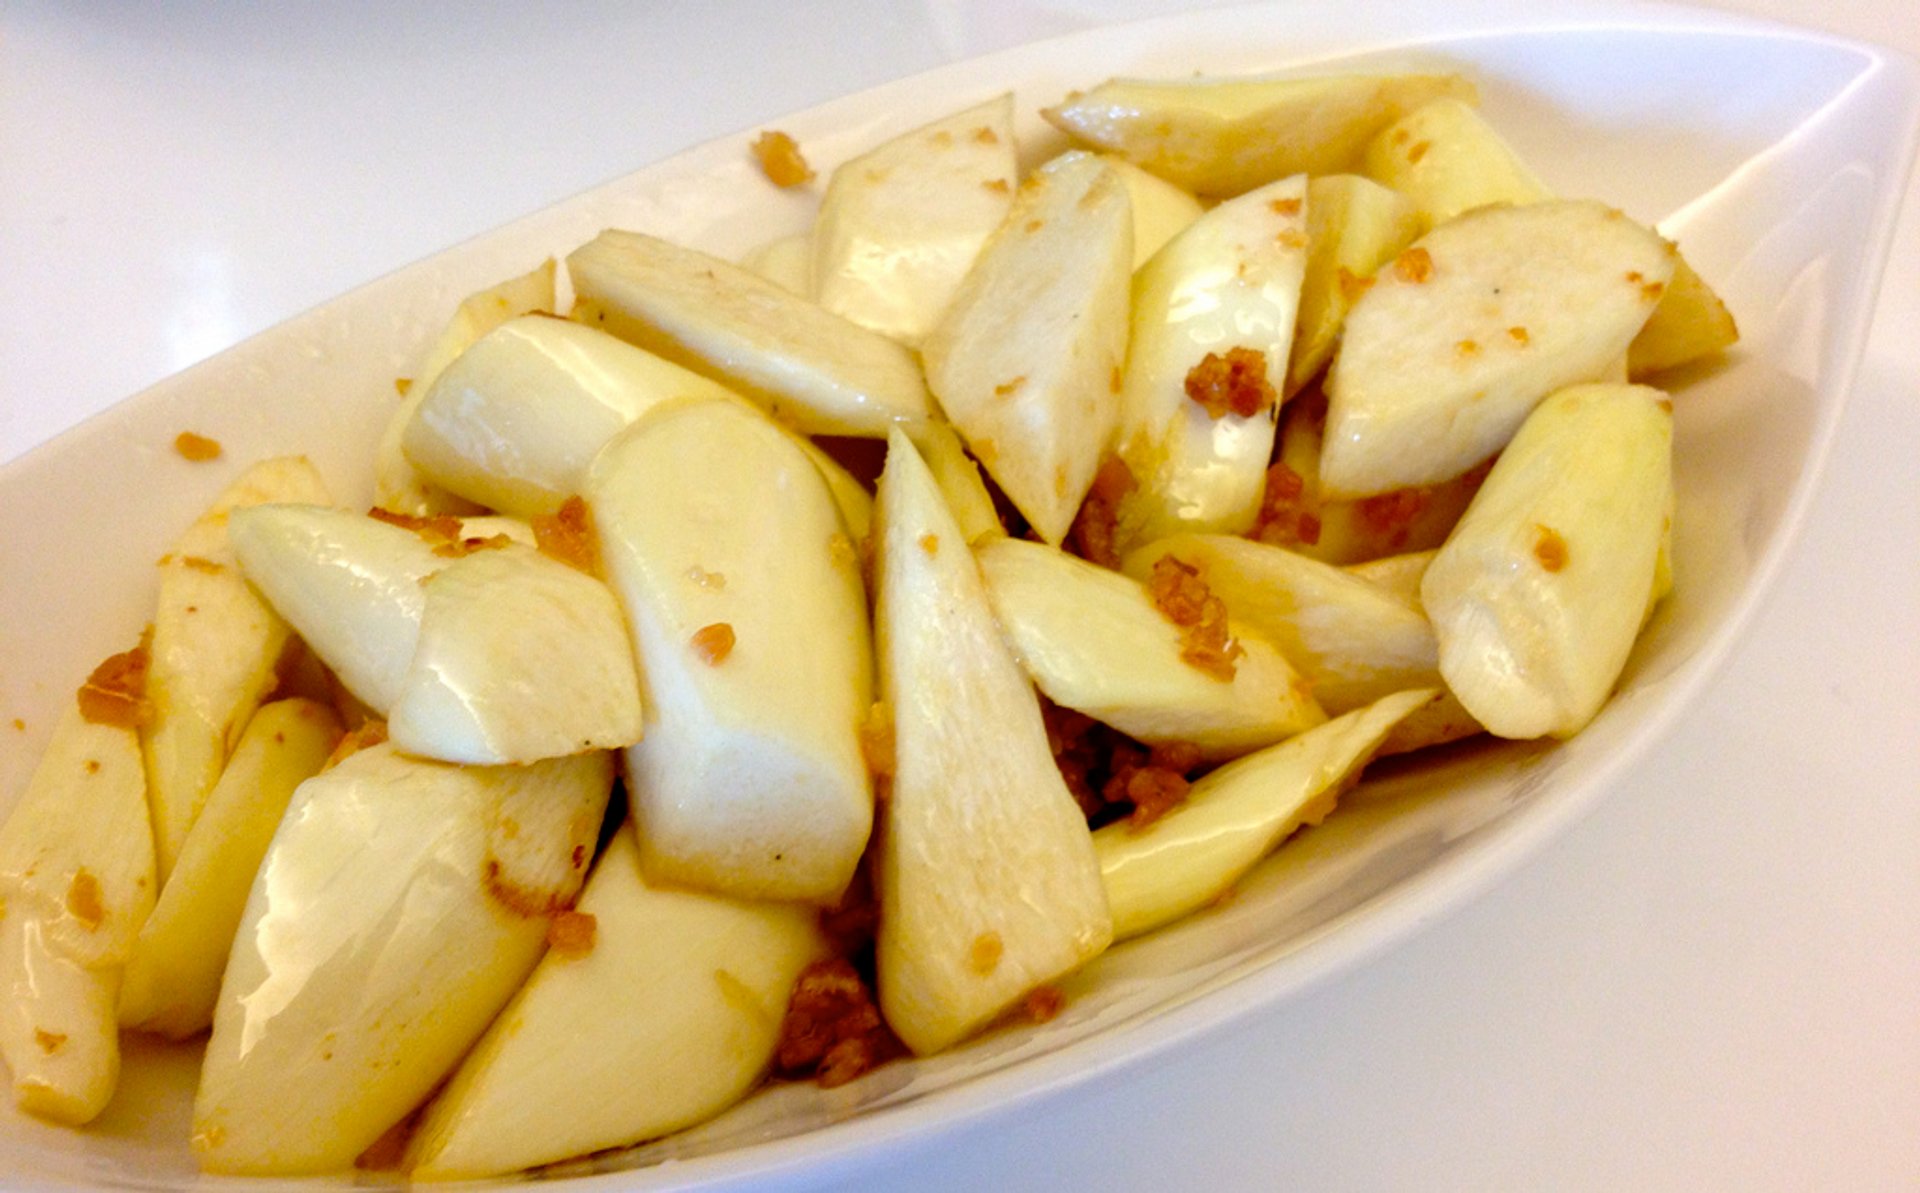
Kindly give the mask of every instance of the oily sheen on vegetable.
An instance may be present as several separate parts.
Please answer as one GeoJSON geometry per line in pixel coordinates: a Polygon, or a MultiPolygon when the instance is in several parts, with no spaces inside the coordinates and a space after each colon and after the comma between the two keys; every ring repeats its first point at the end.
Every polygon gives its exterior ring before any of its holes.
{"type": "Polygon", "coordinates": [[[1471,81],[1440,73],[1106,81],[1045,111],[1060,137],[1020,141],[1021,95],[956,97],[954,111],[809,164],[810,147],[770,130],[758,145],[768,178],[818,214],[735,261],[619,226],[459,302],[376,428],[371,493],[335,492],[295,444],[218,485],[162,558],[149,633],[81,678],[0,836],[0,1048],[24,1111],[83,1126],[115,1097],[123,1031],[205,1043],[189,1144],[207,1172],[276,1177],[396,1168],[418,1181],[496,1176],[647,1142],[718,1116],[775,1076],[833,1086],[1062,1014],[1114,944],[1211,911],[1287,840],[1328,818],[1374,759],[1477,736],[1567,738],[1601,715],[1642,629],[1672,585],[1673,398],[1636,380],[1726,348],[1737,336],[1723,303],[1664,238],[1599,200],[1557,197],[1480,113],[1471,81]]]}

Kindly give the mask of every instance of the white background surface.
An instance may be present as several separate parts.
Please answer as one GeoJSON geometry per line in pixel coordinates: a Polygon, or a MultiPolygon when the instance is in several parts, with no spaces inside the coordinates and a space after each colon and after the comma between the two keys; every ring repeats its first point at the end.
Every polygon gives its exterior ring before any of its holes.
{"type": "MultiPolygon", "coordinates": [[[[875,1159],[862,1188],[1908,1189],[1920,1184],[1920,459],[1920,188],[1910,186],[1869,352],[1802,546],[1769,607],[1697,712],[1581,824],[1489,892],[1384,955],[1194,1049],[1107,1083],[875,1159]]],[[[5,461],[145,385],[392,268],[701,140],[929,66],[1036,37],[1184,5],[1057,0],[433,7],[50,6],[5,1],[0,16],[0,459],[5,461]]],[[[1817,19],[1836,32],[1920,51],[1914,0],[1837,0],[1817,19]]],[[[1791,0],[1747,0],[1724,8],[1807,21],[1791,0]]]]}

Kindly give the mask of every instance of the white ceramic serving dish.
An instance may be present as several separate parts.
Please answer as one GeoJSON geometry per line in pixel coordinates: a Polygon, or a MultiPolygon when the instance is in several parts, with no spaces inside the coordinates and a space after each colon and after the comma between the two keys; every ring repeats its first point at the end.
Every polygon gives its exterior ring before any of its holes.
{"type": "MultiPolygon", "coordinates": [[[[1109,954],[1070,984],[1067,1011],[1045,1027],[1004,1031],[934,1060],[896,1063],[835,1092],[783,1086],[692,1133],[562,1170],[596,1186],[726,1185],[786,1171],[821,1178],[885,1146],[1106,1073],[1277,1001],[1458,904],[1579,815],[1685,710],[1749,618],[1793,542],[1867,329],[1878,270],[1920,120],[1920,72],[1875,48],[1685,9],[1544,2],[1517,16],[1505,5],[1363,2],[1237,9],[1086,33],[945,68],[779,120],[825,168],[888,134],[1010,86],[1019,92],[1025,157],[1038,161],[1061,144],[1033,113],[1041,105],[1111,74],[1222,73],[1313,66],[1357,56],[1367,67],[1455,64],[1481,81],[1486,111],[1558,191],[1606,197],[1677,237],[1738,314],[1746,339],[1729,363],[1676,379],[1676,592],[1651,625],[1610,708],[1575,742],[1465,750],[1377,774],[1328,824],[1287,846],[1224,906],[1109,954]]],[[[0,800],[17,797],[59,705],[98,657],[131,641],[151,609],[154,557],[243,461],[296,450],[314,457],[344,502],[365,497],[370,447],[415,356],[461,295],[615,226],[648,230],[729,255],[805,224],[814,198],[774,191],[748,163],[743,135],[695,149],[465,244],[334,301],[143,393],[0,471],[6,538],[0,563],[0,716],[25,720],[0,749],[0,800]],[[220,438],[228,452],[219,465],[187,465],[169,447],[185,427],[220,438]]],[[[192,1051],[134,1046],[120,1096],[94,1131],[76,1134],[0,1112],[0,1150],[10,1184],[177,1187],[195,1180],[185,1143],[192,1051]]]]}

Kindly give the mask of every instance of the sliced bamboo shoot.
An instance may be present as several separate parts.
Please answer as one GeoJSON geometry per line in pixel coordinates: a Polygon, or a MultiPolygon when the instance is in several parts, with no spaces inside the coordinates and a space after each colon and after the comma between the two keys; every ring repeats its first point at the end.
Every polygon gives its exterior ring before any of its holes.
{"type": "Polygon", "coordinates": [[[1540,399],[1559,388],[1596,377],[1619,359],[1658,301],[1673,270],[1674,249],[1655,234],[1600,203],[1558,200],[1520,206],[1479,208],[1436,229],[1401,255],[1353,306],[1329,385],[1329,410],[1321,469],[1323,492],[1339,500],[1457,478],[1501,448],[1540,399]]]}
{"type": "Polygon", "coordinates": [[[472,504],[437,487],[419,473],[403,451],[402,440],[418,406],[442,370],[490,330],[508,320],[536,311],[553,311],[556,306],[555,283],[556,264],[551,258],[534,270],[464,299],[409,381],[401,403],[390,419],[375,452],[375,503],[397,512],[416,516],[475,513],[472,504]]]}
{"type": "Polygon", "coordinates": [[[1672,504],[1670,405],[1659,391],[1639,386],[1575,386],[1551,396],[1525,423],[1422,580],[1421,595],[1438,637],[1440,670],[1466,709],[1492,732],[1503,737],[1571,736],[1587,724],[1602,706],[1620,674],[1648,609],[1672,504]]]}
{"type": "Polygon", "coordinates": [[[1397,723],[1436,697],[1433,689],[1400,692],[1212,771],[1195,782],[1182,803],[1142,828],[1121,820],[1097,830],[1093,837],[1114,919],[1116,940],[1138,935],[1208,905],[1297,829],[1321,823],[1397,723]]]}
{"type": "Polygon", "coordinates": [[[812,278],[814,248],[812,232],[803,232],[775,239],[759,246],[740,260],[744,268],[802,297],[812,298],[814,294],[812,278]]]}
{"type": "Polygon", "coordinates": [[[1364,579],[1408,603],[1410,607],[1419,608],[1419,585],[1437,552],[1437,548],[1384,557],[1345,567],[1348,574],[1364,579]]]}
{"type": "Polygon", "coordinates": [[[735,398],[726,387],[589,326],[548,316],[529,316],[507,322],[480,339],[443,370],[424,396],[402,441],[408,457],[425,477],[453,493],[505,513],[529,516],[554,513],[566,498],[579,492],[588,466],[605,441],[657,404],[680,398],[735,398]]]}
{"type": "Polygon", "coordinates": [[[806,965],[828,952],[812,910],[797,904],[741,902],[691,891],[648,885],[630,832],[620,832],[610,843],[581,896],[577,912],[592,919],[591,945],[584,954],[551,950],[433,1103],[416,1133],[410,1155],[411,1178],[421,1180],[492,1176],[657,1137],[699,1122],[736,1102],[758,1082],[770,1062],[793,984],[806,965]]]}
{"type": "Polygon", "coordinates": [[[288,638],[287,625],[246,582],[228,540],[228,516],[246,507],[275,502],[326,502],[327,494],[318,473],[304,457],[283,457],[260,462],[238,478],[186,532],[162,561],[148,688],[154,718],[142,731],[158,873],[164,885],[193,822],[260,699],[274,685],[276,665],[288,638]]]}
{"type": "Polygon", "coordinates": [[[873,515],[873,496],[869,489],[841,464],[809,438],[794,431],[788,437],[812,462],[825,482],[840,513],[843,526],[850,537],[856,543],[866,538],[870,532],[873,515]]]}
{"type": "Polygon", "coordinates": [[[1196,569],[1213,594],[1222,600],[1232,618],[1272,643],[1306,676],[1314,697],[1329,714],[1339,715],[1404,689],[1441,686],[1434,634],[1424,615],[1405,601],[1335,567],[1281,548],[1229,536],[1181,535],[1162,540],[1125,557],[1123,571],[1143,580],[1159,558],[1169,555],[1196,569]]]}
{"type": "Polygon", "coordinates": [[[1118,537],[1124,548],[1180,531],[1242,533],[1250,528],[1258,515],[1308,253],[1307,178],[1296,175],[1218,205],[1190,226],[1137,272],[1133,287],[1132,333],[1124,380],[1117,447],[1139,485],[1120,503],[1118,537]]]}
{"type": "Polygon", "coordinates": [[[1128,283],[1133,255],[1127,191],[1113,171],[1092,154],[1069,152],[1029,175],[1005,221],[985,246],[923,350],[928,381],[947,415],[998,485],[1045,540],[1056,545],[1063,539],[1094,477],[1117,418],[1117,386],[1127,354],[1128,283]]]}
{"type": "Polygon", "coordinates": [[[398,697],[418,640],[420,621],[426,603],[424,581],[449,562],[418,534],[365,516],[320,506],[287,504],[262,506],[237,512],[231,520],[232,545],[246,577],[356,697],[384,717],[398,697]]]}
{"type": "Polygon", "coordinates": [[[1320,471],[1323,452],[1326,403],[1311,394],[1289,406],[1283,420],[1278,460],[1291,475],[1281,474],[1280,489],[1270,478],[1256,538],[1329,563],[1344,566],[1381,557],[1437,547],[1444,540],[1484,479],[1485,467],[1477,467],[1453,479],[1432,485],[1416,486],[1353,500],[1331,500],[1324,494],[1320,471]]]}
{"type": "Polygon", "coordinates": [[[645,738],[627,752],[629,789],[648,873],[659,878],[743,897],[831,901],[840,895],[864,847],[871,827],[872,795],[857,731],[870,705],[871,648],[857,555],[819,471],[768,419],[729,403],[705,402],[661,408],[609,443],[590,472],[587,491],[609,577],[626,614],[642,663],[645,738]]]}
{"type": "Polygon", "coordinates": [[[1441,98],[1415,110],[1375,136],[1365,152],[1363,169],[1369,177],[1410,199],[1433,227],[1471,209],[1491,204],[1526,204],[1554,197],[1552,193],[1475,108],[1454,98],[1441,98]]]}
{"type": "Polygon", "coordinates": [[[983,537],[1005,534],[1005,529],[976,463],[967,453],[958,435],[948,423],[932,421],[915,434],[916,445],[941,490],[944,499],[968,543],[975,543],[983,537]]]}
{"type": "Polygon", "coordinates": [[[832,175],[815,225],[812,275],[816,299],[829,311],[916,348],[933,328],[985,242],[1006,216],[1018,176],[1012,123],[1013,97],[1009,92],[891,139],[839,166],[832,175]]]}
{"type": "Polygon", "coordinates": [[[25,1112],[75,1126],[95,1118],[111,1099],[119,1073],[118,1031],[114,1007],[123,967],[154,901],[156,878],[140,743],[133,728],[88,721],[78,707],[69,706],[56,727],[45,753],[0,834],[0,1052],[11,1071],[15,1101],[25,1112]]]}
{"type": "Polygon", "coordinates": [[[1332,174],[1351,168],[1374,133],[1413,109],[1443,96],[1474,99],[1473,84],[1456,75],[1199,78],[1174,81],[1113,79],[1041,113],[1057,127],[1086,144],[1119,153],[1148,170],[1204,197],[1235,196],[1291,174],[1332,174]]]}
{"type": "MultiPolygon", "coordinates": [[[[562,825],[597,825],[614,777],[610,754],[596,753],[516,767],[459,767],[408,758],[386,743],[359,751],[299,788],[254,882],[220,994],[195,1106],[193,1146],[204,1169],[222,1174],[293,1175],[342,1170],[440,1083],[532,970],[546,944],[548,917],[523,911],[526,894],[488,847],[502,806],[518,799],[577,810],[562,825]]],[[[592,826],[573,839],[549,844],[580,859],[566,887],[539,893],[541,909],[572,900],[595,841],[592,826]]]]}
{"type": "MultiPolygon", "coordinates": [[[[1367,151],[1367,174],[1409,196],[1435,224],[1472,208],[1492,203],[1530,203],[1554,196],[1477,111],[1450,100],[1440,100],[1414,112],[1378,136],[1367,151]]],[[[1676,258],[1673,275],[1653,312],[1631,344],[1626,365],[1633,380],[1724,350],[1738,340],[1737,326],[1723,301],[1683,258],[1676,258]]]]}
{"type": "Polygon", "coordinates": [[[513,545],[479,552],[452,562],[428,580],[418,643],[388,722],[392,741],[408,753],[444,761],[491,765],[525,763],[597,749],[617,749],[633,744],[642,734],[642,711],[633,653],[616,599],[601,581],[535,550],[513,545]]]}
{"type": "Polygon", "coordinates": [[[1134,164],[1118,154],[1100,154],[1101,159],[1113,169],[1127,188],[1132,214],[1134,255],[1131,268],[1137,270],[1161,248],[1201,216],[1206,208],[1190,192],[1134,164]]]}
{"type": "Polygon", "coordinates": [[[182,1040],[210,1027],[222,977],[254,876],[297,786],[319,771],[340,736],[340,726],[332,711],[309,700],[293,699],[265,705],[253,716],[182,851],[174,875],[135,940],[121,988],[118,1014],[121,1025],[182,1040]]]}
{"type": "Polygon", "coordinates": [[[1276,742],[1326,719],[1301,679],[1274,646],[1245,632],[1233,635],[1241,653],[1225,679],[1184,659],[1182,631],[1157,609],[1141,583],[1044,545],[1002,537],[978,544],[975,552],[998,620],[1018,660],[1046,696],[1149,744],[1190,742],[1215,762],[1276,742]]]}
{"type": "Polygon", "coordinates": [[[1406,197],[1357,175],[1343,174],[1310,179],[1307,194],[1307,231],[1309,246],[1284,393],[1289,398],[1320,373],[1332,356],[1349,308],[1374,274],[1426,229],[1419,209],[1406,197]]]}
{"type": "Polygon", "coordinates": [[[641,234],[608,229],[566,259],[577,297],[573,317],[725,384],[765,404],[805,433],[879,437],[896,421],[918,422],[933,410],[918,364],[909,349],[733,264],[641,234]]]}
{"type": "Polygon", "coordinates": [[[1112,928],[1085,822],[1054,765],[1033,689],[1002,640],[976,565],[926,466],[904,435],[894,434],[879,489],[878,649],[883,696],[893,711],[895,764],[877,871],[881,917],[877,948],[879,998],[888,1024],[915,1053],[936,1052],[979,1029],[1037,986],[1057,979],[1106,948],[1112,928]]]}
{"type": "Polygon", "coordinates": [[[1629,346],[1627,363],[1629,376],[1636,381],[1671,368],[1724,351],[1740,339],[1736,323],[1724,301],[1683,258],[1678,258],[1665,294],[1648,321],[1629,346]]]}

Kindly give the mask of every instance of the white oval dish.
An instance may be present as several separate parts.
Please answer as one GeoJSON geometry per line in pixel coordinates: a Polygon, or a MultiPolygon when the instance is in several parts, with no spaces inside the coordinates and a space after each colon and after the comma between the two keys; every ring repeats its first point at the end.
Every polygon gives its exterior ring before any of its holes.
{"type": "MultiPolygon", "coordinates": [[[[1372,3],[1325,11],[1242,9],[1098,31],[969,61],[780,120],[824,169],[884,136],[1011,85],[1018,90],[1029,163],[1060,143],[1032,114],[1038,106],[1109,75],[1274,69],[1367,53],[1369,63],[1458,63],[1482,81],[1487,112],[1557,190],[1606,197],[1675,234],[1740,315],[1746,339],[1732,364],[1691,378],[1676,409],[1678,591],[1639,647],[1615,703],[1575,742],[1466,752],[1369,782],[1334,820],[1285,849],[1224,907],[1111,953],[1072,983],[1067,1012],[1046,1027],[997,1033],[944,1057],[890,1066],[837,1092],[788,1086],[675,1139],[576,1167],[590,1183],[633,1187],[730,1182],[797,1170],[819,1179],[878,1148],[1111,1071],[1279,1000],[1456,906],[1575,819],[1683,712],[1750,617],[1792,542],[1857,359],[1920,105],[1913,67],[1871,48],[1718,16],[1641,6],[1539,5],[1522,18],[1484,6],[1372,3]]],[[[0,569],[0,707],[30,725],[0,757],[0,795],[16,797],[58,703],[99,656],[131,639],[152,605],[152,560],[235,468],[262,454],[307,450],[344,500],[365,494],[369,447],[394,399],[392,385],[459,296],[617,225],[664,234],[728,255],[803,224],[811,200],[767,187],[734,137],[692,151],[499,230],[339,299],[146,392],[0,471],[12,557],[43,562],[0,569]],[[219,466],[189,466],[169,449],[174,432],[190,427],[223,440],[228,454],[219,466]]],[[[194,1179],[185,1146],[190,1059],[140,1047],[102,1131],[77,1135],[5,1115],[0,1140],[13,1179],[48,1184],[180,1185],[194,1179]]]]}

